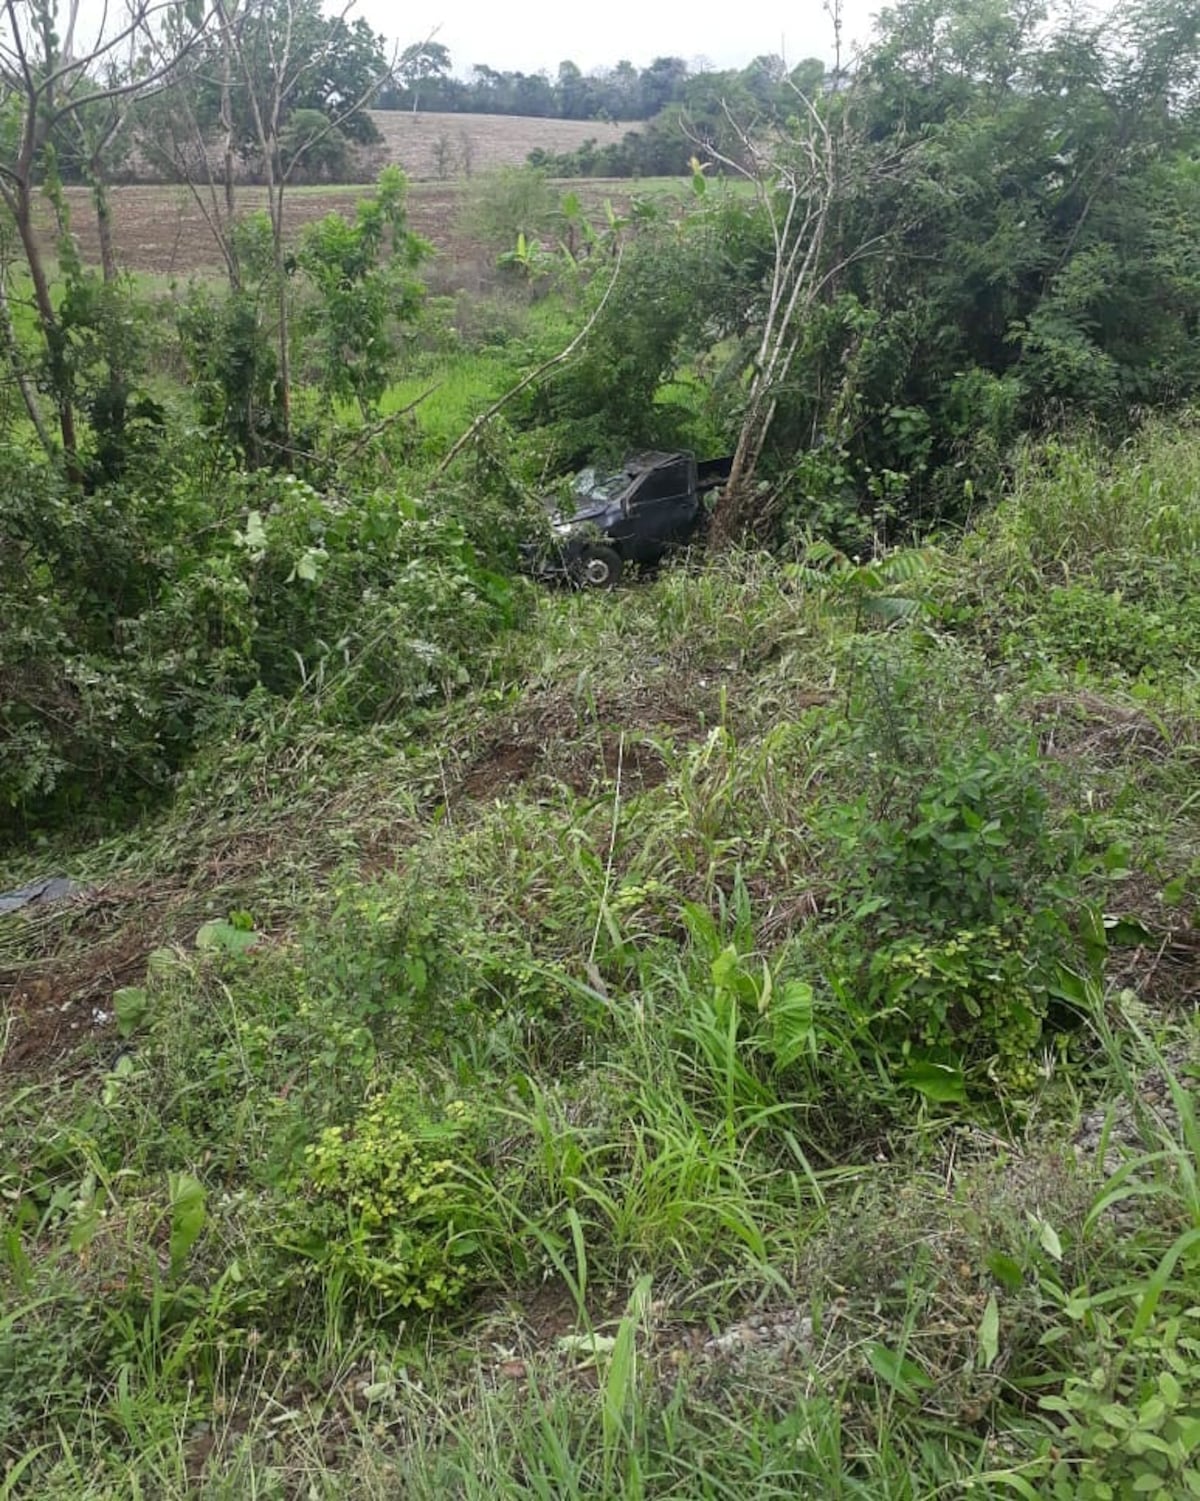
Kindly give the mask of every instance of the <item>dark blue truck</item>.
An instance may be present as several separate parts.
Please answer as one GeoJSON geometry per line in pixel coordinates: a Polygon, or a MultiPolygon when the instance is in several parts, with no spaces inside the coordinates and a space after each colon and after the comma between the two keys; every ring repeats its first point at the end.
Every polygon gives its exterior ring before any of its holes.
{"type": "Polygon", "coordinates": [[[627,565],[654,565],[672,549],[687,545],[705,525],[709,512],[704,498],[728,478],[732,460],[728,457],[699,462],[693,453],[650,451],[630,456],[619,470],[607,472],[588,467],[574,477],[566,504],[559,497],[546,501],[553,538],[551,544],[532,546],[526,553],[527,564],[538,577],[566,579],[582,585],[611,588],[618,583],[627,565]]]}

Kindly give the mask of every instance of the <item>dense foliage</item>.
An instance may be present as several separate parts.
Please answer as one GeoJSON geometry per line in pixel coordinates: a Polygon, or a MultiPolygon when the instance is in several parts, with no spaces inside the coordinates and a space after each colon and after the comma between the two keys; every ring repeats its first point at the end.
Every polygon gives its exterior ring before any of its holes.
{"type": "MultiPolygon", "coordinates": [[[[852,85],[809,112],[798,94],[787,130],[765,134],[749,126],[729,152],[713,143],[725,168],[751,178],[758,201],[735,232],[728,196],[711,188],[691,232],[702,238],[714,213],[722,220],[719,255],[738,316],[714,322],[704,276],[684,312],[653,344],[630,386],[702,369],[708,388],[723,394],[725,430],[735,432],[754,401],[771,412],[761,474],[773,483],[772,514],[796,525],[879,533],[961,519],[1003,480],[1013,444],[1021,435],[1086,420],[1120,435],[1148,410],[1188,401],[1197,392],[1200,289],[1194,227],[1200,215],[1200,123],[1192,84],[1199,42],[1192,10],[1165,2],[1129,12],[1118,33],[1071,16],[1049,25],[1028,7],[993,7],[993,24],[980,27],[978,6],[917,0],[882,17],[878,44],[862,60],[852,85]],[[753,394],[770,347],[760,338],[779,293],[801,297],[805,315],[776,323],[773,337],[788,347],[785,376],[753,394]],[[801,224],[821,225],[802,285],[790,277],[801,224]],[[821,176],[813,176],[813,150],[821,151],[821,176]]],[[[639,361],[629,329],[662,325],[661,288],[644,276],[611,303],[594,345],[639,361]]],[[[633,424],[618,416],[617,441],[645,437],[644,407],[633,424]]],[[[580,391],[571,415],[609,409],[580,391]]],[[[659,257],[662,287],[671,283],[673,247],[659,257]]]]}
{"type": "MultiPolygon", "coordinates": [[[[549,595],[492,645],[487,676],[450,701],[375,723],[267,711],[212,746],[173,804],[130,834],[73,851],[71,870],[103,884],[96,897],[6,921],[0,958],[19,988],[5,1059],[17,1082],[0,1103],[0,1442],[12,1493],[51,1498],[157,1492],[308,1490],[523,1496],[534,1473],[548,1495],[765,1494],[911,1496],[916,1484],[1063,1496],[1186,1495],[1200,1410],[1191,978],[1199,881],[1192,593],[1161,600],[1161,665],[1084,658],[1052,602],[1059,579],[1099,599],[1171,564],[1195,581],[1200,553],[1200,449],[1190,423],[1155,424],[1117,455],[1083,442],[1030,454],[1011,493],[963,545],[860,564],[816,546],[799,561],[733,554],[612,597],[549,595]],[[71,1069],[40,1069],[34,1018],[64,1038],[96,1009],[71,1069]]],[[[306,634],[383,570],[396,642],[421,614],[412,580],[462,566],[460,542],[387,494],[343,511],[294,481],[262,475],[228,503],[263,508],[208,550],[266,678],[306,634]]],[[[478,664],[488,618],[455,605],[462,662],[478,664]]],[[[409,683],[397,650],[382,680],[409,683]]]]}
{"type": "Polygon", "coordinates": [[[403,52],[394,78],[379,96],[380,108],[473,113],[491,113],[563,119],[633,121],[649,120],[674,106],[683,108],[690,116],[715,114],[721,100],[726,100],[736,112],[774,110],[786,98],[788,80],[809,88],[818,85],[825,72],[822,62],[810,58],[791,68],[778,56],[760,55],[742,70],[693,69],[682,57],[658,57],[641,70],[625,59],[612,68],[585,73],[571,60],[561,62],[554,77],[475,65],[466,79],[453,76],[450,52],[437,42],[415,43],[403,52]]]}
{"type": "MultiPolygon", "coordinates": [[[[1047,24],[1029,10],[995,5],[984,27],[975,6],[917,0],[887,13],[850,86],[805,107],[797,82],[778,73],[758,118],[721,111],[733,141],[712,140],[709,169],[695,162],[691,200],[644,196],[602,220],[530,170],[481,179],[469,204],[471,231],[495,246],[514,302],[549,293],[554,312],[528,347],[502,336],[504,372],[552,355],[590,318],[576,354],[509,407],[510,454],[486,451],[484,483],[500,504],[521,491],[521,476],[619,457],[632,445],[733,449],[755,423],[756,456],[741,474],[739,527],[819,531],[847,543],[960,521],[1003,486],[1021,438],[1084,422],[1120,436],[1148,410],[1186,403],[1197,392],[1200,315],[1195,16],[1166,0],[1130,12],[1118,37],[1073,16],[1047,24]],[[781,280],[789,223],[819,225],[802,284],[781,280]]],[[[475,525],[462,553],[420,464],[381,492],[424,498],[392,519],[366,476],[375,455],[439,457],[429,444],[384,416],[390,385],[408,364],[440,384],[438,361],[462,350],[437,303],[423,311],[422,269],[431,250],[407,229],[404,180],[391,168],[351,221],[330,215],[286,243],[281,180],[265,214],[236,212],[221,223],[228,287],[198,286],[168,304],[152,304],[106,260],[99,274],[78,260],[51,136],[34,134],[34,157],[13,156],[11,204],[34,295],[8,271],[3,354],[10,370],[4,519],[6,800],[11,825],[162,790],[210,728],[261,691],[286,695],[358,660],[359,687],[325,695],[358,720],[471,671],[459,648],[509,609],[479,556],[504,552],[475,525]],[[400,568],[424,600],[383,657],[365,619],[387,619],[400,568]],[[62,226],[55,289],[28,217],[38,175],[62,226]],[[401,640],[424,642],[407,666],[401,640]],[[340,431],[352,409],[362,438],[340,431]]],[[[1038,628],[1159,663],[1177,644],[1146,610],[1164,592],[1149,580],[1124,604],[1062,588],[1038,628]]],[[[250,86],[256,58],[270,58],[269,8],[244,12],[240,53],[211,33],[213,97],[191,96],[188,72],[150,102],[160,111],[182,96],[211,123],[222,114],[219,59],[242,60],[258,114],[281,80],[250,86]]],[[[328,74],[325,98],[288,92],[286,109],[319,114],[355,92],[375,65],[364,34],[354,77],[328,74]]],[[[287,135],[264,136],[283,172],[287,135]]]]}

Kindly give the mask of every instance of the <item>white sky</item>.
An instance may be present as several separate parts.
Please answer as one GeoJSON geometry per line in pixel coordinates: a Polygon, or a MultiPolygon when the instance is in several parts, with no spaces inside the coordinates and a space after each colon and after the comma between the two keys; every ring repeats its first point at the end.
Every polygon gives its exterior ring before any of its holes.
{"type": "MultiPolygon", "coordinates": [[[[349,19],[361,16],[391,44],[407,45],[432,35],[450,50],[454,74],[465,77],[477,62],[501,70],[555,73],[560,62],[570,58],[586,72],[627,59],[642,68],[658,56],[680,56],[696,67],[742,67],[759,54],[783,54],[791,65],[809,56],[833,58],[833,30],[824,0],[402,0],[359,0],[349,11],[349,19]]],[[[843,0],[843,59],[870,36],[872,17],[892,0],[843,0]]],[[[124,0],[81,0],[77,51],[91,45],[104,16],[111,35],[126,10],[124,0]]],[[[326,13],[341,13],[347,0],[324,0],[326,13]]],[[[59,0],[60,24],[71,0],[59,0]]],[[[0,15],[0,36],[8,24],[0,15]]]]}
{"type": "MultiPolygon", "coordinates": [[[[791,64],[809,56],[833,57],[832,27],[821,0],[598,0],[417,0],[362,0],[353,13],[365,17],[376,31],[402,46],[423,39],[436,30],[436,39],[449,49],[455,73],[464,77],[474,63],[531,73],[544,69],[553,75],[560,61],[570,58],[586,72],[627,58],[641,68],[658,56],[678,56],[720,67],[742,67],[758,54],[782,52],[791,64]]],[[[889,0],[844,0],[844,40],[848,44],[868,39],[871,17],[889,0]]]]}

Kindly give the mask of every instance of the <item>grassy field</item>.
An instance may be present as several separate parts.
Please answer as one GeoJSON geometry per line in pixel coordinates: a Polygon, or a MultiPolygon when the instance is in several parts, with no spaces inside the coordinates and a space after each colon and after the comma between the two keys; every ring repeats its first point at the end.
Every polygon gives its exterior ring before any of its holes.
{"type": "Polygon", "coordinates": [[[1008,500],[955,548],[859,567],[753,556],[694,560],[614,595],[527,593],[524,625],[418,720],[333,732],[305,697],[202,759],[169,809],[115,840],[39,846],[0,873],[0,886],[60,870],[85,886],[77,901],[1,920],[0,1439],[6,1497],[541,1497],[1175,1497],[1197,1493],[1200,1422],[1200,1134],[1194,1104],[1200,882],[1199,447],[1188,425],[1154,430],[1113,460],[1087,445],[1059,447],[1026,463],[1008,500]]]}

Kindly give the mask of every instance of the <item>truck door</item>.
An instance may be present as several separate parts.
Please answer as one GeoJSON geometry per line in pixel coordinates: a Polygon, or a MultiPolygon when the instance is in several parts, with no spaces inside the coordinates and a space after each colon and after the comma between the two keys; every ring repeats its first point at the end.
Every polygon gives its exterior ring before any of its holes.
{"type": "Polygon", "coordinates": [[[649,472],[625,499],[626,527],[622,529],[628,539],[625,549],[628,556],[637,560],[654,561],[670,546],[686,541],[694,531],[700,503],[694,482],[692,457],[684,455],[661,464],[649,472]]]}

